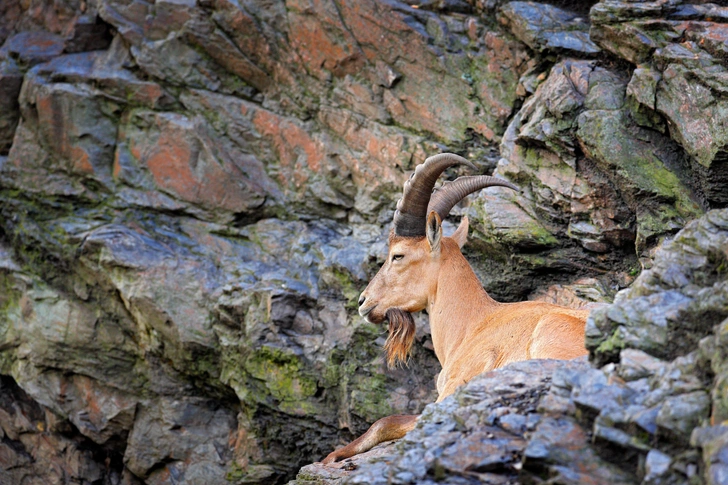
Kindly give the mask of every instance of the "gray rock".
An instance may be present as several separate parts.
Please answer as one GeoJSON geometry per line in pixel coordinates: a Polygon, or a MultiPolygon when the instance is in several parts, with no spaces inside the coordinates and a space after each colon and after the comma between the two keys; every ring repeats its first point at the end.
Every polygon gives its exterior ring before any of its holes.
{"type": "Polygon", "coordinates": [[[0,243],[0,269],[4,271],[10,272],[19,271],[20,267],[14,259],[11,250],[0,243]]]}
{"type": "Polygon", "coordinates": [[[594,461],[601,463],[594,453],[585,458],[586,433],[581,430],[584,441],[581,446],[574,442],[577,424],[572,421],[542,417],[536,420],[534,412],[548,392],[552,376],[566,374],[577,375],[587,370],[589,366],[582,360],[570,361],[532,361],[514,364],[476,378],[441,403],[427,406],[416,428],[398,443],[374,450],[338,464],[332,470],[319,466],[303,468],[295,482],[303,484],[318,480],[328,483],[386,483],[387,476],[395,483],[423,483],[429,475],[447,483],[469,483],[468,479],[487,483],[500,484],[520,482],[545,467],[555,472],[585,478],[626,480],[619,483],[629,483],[631,478],[604,464],[596,465],[594,461]]]}
{"type": "Polygon", "coordinates": [[[591,11],[592,28],[589,35],[599,46],[639,66],[632,78],[630,94],[646,108],[638,111],[635,116],[639,124],[656,127],[661,131],[669,128],[671,137],[681,144],[691,158],[692,170],[697,176],[696,185],[707,202],[723,204],[724,192],[716,185],[724,183],[725,173],[715,158],[721,159],[720,150],[723,133],[717,120],[725,118],[725,108],[719,94],[725,90],[721,74],[725,68],[719,60],[725,57],[726,30],[721,19],[725,17],[726,8],[710,4],[703,6],[680,5],[680,1],[658,1],[654,2],[599,2],[591,11]],[[693,104],[688,99],[701,99],[700,108],[695,111],[687,108],[693,104]],[[688,122],[692,119],[692,129],[682,129],[688,122]],[[667,119],[667,126],[655,112],[667,119]]]}
{"type": "MultiPolygon", "coordinates": [[[[648,270],[614,306],[594,313],[587,332],[594,363],[534,364],[488,376],[455,399],[428,408],[415,438],[379,448],[381,461],[346,463],[328,478],[355,483],[598,482],[628,483],[646,475],[656,483],[721,482],[721,439],[687,443],[692,426],[728,420],[725,263],[726,215],[717,210],[676,237],[689,220],[726,201],[722,124],[726,49],[725,6],[674,1],[596,3],[586,23],[587,4],[569,3],[579,14],[541,3],[492,1],[346,2],[175,1],[58,0],[48,9],[35,2],[0,2],[0,328],[0,481],[35,483],[283,483],[299,468],[362,432],[373,420],[392,413],[417,413],[435,399],[433,377],[438,370],[424,316],[417,316],[417,341],[409,368],[386,370],[380,353],[385,330],[366,323],[355,314],[357,297],[383,258],[394,204],[410,171],[430,154],[452,150],[522,187],[522,194],[493,188],[456,207],[447,231],[466,213],[475,231],[466,253],[490,293],[509,302],[532,297],[581,307],[586,302],[608,302],[642,270],[648,270]],[[584,455],[567,444],[573,433],[584,455]]],[[[467,172],[462,167],[447,171],[446,179],[467,172]]]]}
{"type": "Polygon", "coordinates": [[[15,58],[25,67],[31,67],[37,64],[48,61],[60,55],[64,50],[64,41],[62,37],[51,32],[37,31],[19,32],[7,39],[0,49],[0,59],[15,58]]]}
{"type": "Polygon", "coordinates": [[[91,51],[106,49],[110,44],[112,37],[108,24],[104,23],[94,12],[79,16],[74,22],[72,31],[66,38],[64,44],[64,51],[68,53],[91,51]]]}
{"type": "MultiPolygon", "coordinates": [[[[658,87],[656,95],[656,110],[666,117],[671,134],[683,147],[692,158],[701,190],[708,201],[720,203],[725,203],[725,195],[719,186],[726,177],[720,161],[723,156],[720,148],[726,135],[719,127],[728,112],[725,104],[721,99],[721,93],[725,91],[725,87],[720,80],[724,78],[725,69],[719,61],[700,47],[701,35],[683,45],[672,44],[659,51],[656,55],[656,62],[661,69],[663,78],[658,87]],[[685,109],[687,98],[699,95],[703,101],[699,112],[685,109]],[[692,123],[695,127],[691,130],[684,130],[685,123],[692,123]],[[702,80],[698,83],[688,81],[687,76],[702,80]]],[[[726,36],[719,28],[716,35],[726,36]]],[[[709,37],[713,35],[710,30],[704,34],[709,37]]]]}
{"type": "Polygon", "coordinates": [[[656,483],[661,483],[660,479],[664,477],[668,471],[671,461],[671,457],[657,450],[652,449],[647,454],[645,464],[645,475],[643,481],[645,485],[656,483]]]}
{"type": "Polygon", "coordinates": [[[655,374],[665,363],[659,359],[643,351],[631,348],[625,348],[620,353],[620,365],[618,370],[620,377],[628,381],[636,380],[642,378],[655,374]]]}
{"type": "Polygon", "coordinates": [[[692,430],[702,423],[708,416],[710,404],[710,399],[706,392],[696,392],[669,397],[665,400],[657,416],[656,423],[667,435],[688,441],[692,430]]]}
{"type": "Polygon", "coordinates": [[[713,325],[717,324],[725,313],[716,306],[717,301],[707,297],[709,293],[717,296],[723,292],[721,278],[714,270],[722,264],[722,257],[708,259],[707,254],[714,254],[726,235],[725,224],[726,211],[715,211],[699,221],[693,223],[658,252],[653,267],[638,278],[631,289],[625,292],[619,300],[624,303],[608,308],[595,310],[590,319],[588,344],[593,348],[602,347],[596,351],[597,360],[604,362],[607,356],[615,356],[618,350],[625,347],[624,338],[630,338],[630,347],[642,349],[659,357],[667,352],[686,354],[695,346],[700,339],[710,333],[713,325]],[[650,334],[645,333],[638,337],[640,330],[630,329],[632,322],[640,319],[651,324],[655,330],[650,334]],[[669,303],[672,310],[658,315],[650,311],[652,300],[669,303]],[[710,320],[704,320],[699,316],[707,314],[706,307],[715,308],[716,312],[710,320]],[[693,327],[688,328],[682,325],[685,319],[691,320],[693,327]],[[600,336],[598,340],[592,340],[593,336],[600,336]],[[700,300],[695,299],[703,291],[700,300]],[[659,345],[668,345],[661,350],[659,345]],[[658,335],[659,341],[653,339],[658,335]]]}
{"type": "Polygon", "coordinates": [[[715,485],[726,483],[728,468],[726,461],[726,452],[728,444],[728,429],[722,425],[707,427],[695,428],[691,437],[691,444],[702,449],[703,460],[707,468],[706,474],[706,484],[715,485]]]}
{"type": "Polygon", "coordinates": [[[588,24],[585,19],[581,18],[574,14],[551,5],[532,2],[515,1],[504,4],[499,11],[499,20],[508,27],[515,36],[534,50],[541,52],[564,52],[589,56],[597,53],[601,50],[589,39],[588,24]]]}
{"type": "Polygon", "coordinates": [[[27,376],[21,381],[30,396],[43,405],[69,420],[81,433],[100,445],[104,445],[110,441],[124,439],[134,420],[139,399],[132,395],[107,386],[91,378],[81,375],[64,376],[59,373],[49,371],[36,376],[31,380],[27,376]]]}
{"type": "Polygon", "coordinates": [[[527,447],[524,452],[523,470],[525,474],[531,474],[538,476],[545,470],[557,480],[567,483],[583,483],[587,481],[624,483],[637,483],[635,477],[602,460],[588,444],[588,433],[572,419],[546,417],[541,423],[531,438],[527,447]]]}
{"type": "Polygon", "coordinates": [[[157,484],[167,483],[171,484],[182,480],[196,483],[227,484],[225,477],[232,452],[229,436],[230,431],[235,425],[235,413],[211,401],[204,399],[189,399],[178,400],[162,398],[153,402],[144,403],[140,408],[129,437],[124,457],[126,466],[136,475],[148,477],[147,482],[157,484]],[[154,443],[153,448],[148,445],[154,443]]]}

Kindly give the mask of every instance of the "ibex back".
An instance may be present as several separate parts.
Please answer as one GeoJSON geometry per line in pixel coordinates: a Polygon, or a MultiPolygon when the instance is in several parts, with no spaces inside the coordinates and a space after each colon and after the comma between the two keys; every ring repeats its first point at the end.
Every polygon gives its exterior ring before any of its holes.
{"type": "MultiPolygon", "coordinates": [[[[584,342],[585,326],[588,311],[571,309],[542,302],[498,303],[486,293],[461,251],[467,237],[468,220],[465,216],[452,237],[443,237],[441,223],[455,204],[471,193],[489,186],[502,186],[517,190],[516,186],[504,180],[487,176],[461,177],[432,193],[436,180],[446,168],[460,163],[475,167],[462,157],[445,153],[428,158],[405,184],[402,199],[398,202],[386,261],[361,295],[359,302],[359,313],[374,324],[389,320],[390,335],[386,345],[389,364],[405,358],[414,340],[414,323],[410,313],[426,309],[429,315],[434,350],[442,368],[437,380],[438,402],[453,393],[456,388],[481,373],[513,362],[530,359],[571,359],[587,353],[584,342]]],[[[324,459],[324,463],[331,463],[366,451],[380,442],[400,438],[415,426],[417,415],[398,415],[380,419],[363,435],[344,447],[331,453],[324,459]]]]}

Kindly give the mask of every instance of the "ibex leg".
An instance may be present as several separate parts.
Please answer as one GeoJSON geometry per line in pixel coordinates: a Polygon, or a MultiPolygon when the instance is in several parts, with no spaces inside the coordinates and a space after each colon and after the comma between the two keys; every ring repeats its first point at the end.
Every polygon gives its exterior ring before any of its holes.
{"type": "Polygon", "coordinates": [[[387,441],[401,438],[408,432],[414,428],[419,415],[395,415],[380,419],[371,426],[368,431],[344,447],[329,454],[323,461],[324,464],[333,463],[367,451],[378,444],[387,441]]]}

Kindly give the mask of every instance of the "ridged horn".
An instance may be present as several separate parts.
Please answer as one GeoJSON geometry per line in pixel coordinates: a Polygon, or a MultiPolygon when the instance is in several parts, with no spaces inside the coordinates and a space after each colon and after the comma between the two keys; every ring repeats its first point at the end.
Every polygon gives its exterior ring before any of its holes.
{"type": "Polygon", "coordinates": [[[492,186],[500,186],[509,188],[517,191],[521,191],[517,186],[503,179],[483,175],[478,176],[466,176],[460,177],[451,182],[447,182],[432,194],[427,210],[427,214],[434,210],[443,221],[454,206],[468,195],[481,189],[492,186]]]}
{"type": "Polygon", "coordinates": [[[444,153],[428,157],[424,163],[416,167],[415,171],[405,183],[402,197],[398,202],[394,217],[394,233],[399,236],[412,237],[424,236],[426,231],[426,222],[430,200],[435,183],[445,169],[458,164],[464,164],[474,169],[477,169],[472,163],[460,156],[450,153],[444,153]]]}

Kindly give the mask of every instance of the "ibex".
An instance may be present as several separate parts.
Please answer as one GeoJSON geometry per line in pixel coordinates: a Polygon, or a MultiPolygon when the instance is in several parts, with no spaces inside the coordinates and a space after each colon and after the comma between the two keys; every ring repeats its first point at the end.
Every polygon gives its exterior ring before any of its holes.
{"type": "MultiPolygon", "coordinates": [[[[474,165],[458,155],[444,153],[429,158],[418,167],[404,186],[403,196],[398,202],[389,239],[389,249],[386,261],[361,295],[359,301],[359,314],[374,324],[389,320],[389,336],[385,346],[389,365],[406,358],[414,339],[414,321],[410,313],[427,309],[429,316],[434,350],[442,368],[436,382],[439,402],[478,374],[518,361],[543,358],[571,359],[585,354],[585,323],[589,311],[571,309],[543,302],[498,303],[487,294],[460,250],[466,241],[469,221],[465,216],[451,237],[443,237],[441,223],[455,204],[471,193],[489,186],[502,186],[517,190],[516,186],[504,180],[488,176],[465,176],[445,184],[433,193],[434,184],[445,169],[456,164],[474,165]]],[[[329,454],[322,463],[328,464],[365,452],[381,442],[400,438],[415,427],[418,415],[397,415],[383,418],[374,423],[367,432],[344,447],[329,454]]]]}

